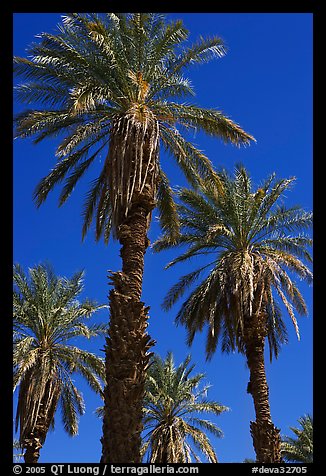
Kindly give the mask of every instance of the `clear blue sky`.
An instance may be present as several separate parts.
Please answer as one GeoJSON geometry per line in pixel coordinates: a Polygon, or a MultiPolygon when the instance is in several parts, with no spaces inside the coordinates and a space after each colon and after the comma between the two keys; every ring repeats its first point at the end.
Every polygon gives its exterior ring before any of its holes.
{"type": "MultiPolygon", "coordinates": [[[[228,46],[228,54],[223,58],[191,69],[188,74],[196,91],[194,102],[202,106],[218,108],[255,137],[258,143],[241,149],[198,134],[193,140],[210,158],[217,167],[222,166],[232,171],[236,163],[243,162],[256,184],[275,171],[278,177],[297,177],[295,188],[286,196],[287,204],[299,204],[307,210],[312,210],[312,13],[173,13],[167,17],[183,19],[191,34],[190,40],[194,42],[199,35],[207,36],[220,35],[228,46]]],[[[14,259],[26,269],[44,261],[52,263],[57,274],[70,276],[79,269],[86,269],[85,295],[102,303],[107,303],[108,290],[107,270],[120,270],[119,248],[117,243],[96,243],[91,233],[81,242],[81,205],[88,183],[95,178],[91,172],[75,190],[68,202],[61,209],[57,206],[59,189],[50,195],[44,205],[37,210],[32,200],[32,193],[39,180],[46,175],[55,164],[54,152],[58,141],[52,140],[35,146],[28,140],[15,140],[14,145],[14,259]]],[[[237,354],[223,355],[218,351],[209,363],[205,361],[205,334],[196,338],[191,349],[186,346],[184,329],[173,324],[178,305],[166,314],[160,306],[167,291],[180,275],[194,268],[191,264],[177,266],[164,272],[164,266],[174,255],[173,251],[154,255],[149,248],[146,255],[143,294],[142,298],[150,307],[149,333],[157,342],[154,350],[164,357],[169,350],[173,351],[178,365],[190,351],[198,372],[204,372],[212,386],[208,396],[231,408],[230,411],[216,418],[216,422],[224,433],[224,438],[212,440],[220,462],[238,462],[254,457],[248,422],[254,419],[253,401],[247,392],[248,372],[243,356],[237,354]]],[[[284,346],[278,359],[270,365],[267,355],[266,368],[269,385],[272,418],[283,434],[289,434],[289,426],[296,426],[297,419],[305,413],[312,413],[312,289],[301,285],[309,310],[309,318],[299,318],[301,341],[297,341],[290,319],[285,316],[289,331],[289,344],[284,346]]],[[[80,380],[86,404],[86,413],[80,420],[79,435],[72,439],[64,433],[58,412],[55,430],[49,434],[41,453],[40,462],[98,462],[101,454],[101,422],[93,413],[102,401],[80,380]]],[[[34,39],[34,35],[43,31],[52,32],[60,19],[60,14],[14,14],[14,55],[26,56],[26,48],[34,39]]],[[[173,185],[185,185],[184,180],[169,158],[162,154],[161,159],[173,185]]],[[[104,340],[98,339],[91,342],[85,341],[85,347],[97,353],[103,348],[104,340]]],[[[150,233],[151,242],[156,239],[160,233],[155,214],[150,233]]],[[[95,318],[107,323],[108,313],[103,309],[95,318]]],[[[14,111],[21,111],[23,106],[14,104],[14,111]]]]}

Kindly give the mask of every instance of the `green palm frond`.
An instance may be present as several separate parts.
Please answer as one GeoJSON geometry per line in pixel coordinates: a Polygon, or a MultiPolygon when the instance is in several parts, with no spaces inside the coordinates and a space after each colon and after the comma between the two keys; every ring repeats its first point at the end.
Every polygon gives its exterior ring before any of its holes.
{"type": "Polygon", "coordinates": [[[56,185],[60,183],[65,177],[68,172],[77,165],[80,160],[87,156],[88,152],[92,145],[96,144],[97,139],[87,144],[82,148],[68,156],[59,161],[49,174],[41,180],[35,189],[34,194],[34,200],[36,201],[36,205],[39,206],[45,201],[50,191],[52,191],[56,185]]]}
{"type": "Polygon", "coordinates": [[[180,70],[182,68],[188,67],[194,64],[199,63],[207,62],[216,57],[219,58],[223,57],[226,53],[226,48],[224,43],[222,39],[218,37],[206,38],[201,37],[192,47],[186,49],[181,53],[177,57],[174,62],[172,69],[174,71],[180,70]]]}
{"type": "Polygon", "coordinates": [[[94,181],[91,188],[87,194],[84,204],[83,217],[84,218],[82,232],[82,238],[84,239],[92,223],[93,219],[96,213],[96,229],[95,236],[98,241],[104,234],[105,243],[107,243],[109,239],[112,225],[112,211],[110,190],[105,186],[104,177],[106,173],[106,168],[104,168],[99,178],[94,181]]]}
{"type": "Polygon", "coordinates": [[[67,179],[60,195],[59,202],[59,206],[66,202],[80,178],[81,178],[90,166],[94,160],[106,144],[104,144],[93,154],[86,160],[79,164],[75,166],[73,171],[67,179]]]}
{"type": "Polygon", "coordinates": [[[230,142],[236,145],[248,145],[250,142],[255,140],[253,136],[244,132],[240,127],[227,117],[220,111],[213,109],[206,109],[190,104],[180,104],[172,102],[166,102],[162,104],[158,104],[159,110],[165,116],[170,116],[176,121],[185,126],[196,128],[205,132],[209,135],[221,138],[226,143],[230,142]]]}
{"type": "MultiPolygon", "coordinates": [[[[212,422],[208,420],[205,420],[201,418],[192,418],[189,420],[191,424],[195,425],[206,432],[209,432],[215,436],[219,438],[223,436],[223,433],[220,428],[219,428],[212,422]]],[[[221,413],[222,412],[221,407],[220,408],[219,412],[221,413]]],[[[198,411],[202,411],[204,410],[200,410],[198,411]]]]}
{"type": "MultiPolygon", "coordinates": [[[[204,454],[208,461],[212,463],[217,463],[218,461],[214,449],[208,439],[205,433],[199,429],[188,423],[184,423],[184,431],[188,433],[193,443],[194,447],[204,454]]],[[[207,427],[204,429],[207,431],[207,427]]],[[[215,437],[217,434],[215,431],[215,437]]]]}
{"type": "Polygon", "coordinates": [[[71,436],[74,436],[78,434],[78,423],[79,415],[83,415],[85,411],[84,401],[82,395],[74,385],[71,380],[65,379],[66,380],[61,392],[60,399],[60,404],[62,411],[62,420],[65,431],[71,436]]]}
{"type": "Polygon", "coordinates": [[[162,305],[163,309],[167,310],[171,308],[179,298],[183,295],[186,290],[193,282],[197,280],[204,269],[205,269],[212,264],[210,262],[209,264],[200,268],[181,277],[179,281],[170,289],[164,300],[162,305]]]}
{"type": "Polygon", "coordinates": [[[298,420],[301,428],[291,427],[290,428],[295,435],[295,437],[284,436],[282,443],[282,456],[286,462],[305,463],[313,463],[313,420],[310,414],[302,416],[298,420]]]}
{"type": "Polygon", "coordinates": [[[198,187],[201,177],[206,177],[211,174],[214,174],[212,164],[206,156],[192,144],[185,139],[176,128],[166,127],[160,124],[160,137],[163,145],[168,152],[177,160],[177,164],[190,184],[195,187],[198,187]]]}

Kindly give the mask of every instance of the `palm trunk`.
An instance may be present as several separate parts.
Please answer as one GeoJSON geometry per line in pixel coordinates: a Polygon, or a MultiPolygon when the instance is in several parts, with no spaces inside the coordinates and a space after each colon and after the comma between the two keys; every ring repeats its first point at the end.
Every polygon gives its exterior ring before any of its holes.
{"type": "MultiPolygon", "coordinates": [[[[28,410],[32,413],[37,406],[37,414],[35,424],[30,421],[26,428],[21,427],[21,446],[25,449],[24,458],[25,463],[37,463],[40,456],[40,451],[44,444],[47,434],[55,413],[60,395],[60,386],[55,377],[53,376],[45,385],[43,396],[39,405],[38,404],[37,400],[35,400],[35,407],[28,410]]],[[[27,385],[29,378],[33,379],[35,377],[31,374],[27,379],[27,385]]],[[[21,425],[26,419],[21,417],[21,418],[21,425]]],[[[24,408],[23,413],[26,412],[24,408]]]]}
{"type": "Polygon", "coordinates": [[[149,243],[147,236],[152,211],[155,205],[157,174],[156,160],[157,152],[157,124],[141,133],[137,124],[121,121],[116,124],[116,134],[112,137],[111,149],[112,153],[111,162],[118,163],[125,160],[125,165],[119,165],[121,172],[113,174],[111,189],[122,180],[120,191],[128,190],[136,184],[130,199],[126,216],[123,208],[125,201],[121,196],[121,211],[119,201],[115,201],[113,207],[116,218],[116,234],[121,246],[122,272],[110,272],[110,280],[114,287],[109,293],[110,311],[110,321],[108,335],[106,342],[106,387],[104,393],[104,412],[101,463],[140,463],[143,400],[145,387],[146,372],[151,354],[148,351],[154,342],[147,333],[148,309],[140,299],[141,295],[144,266],[144,256],[149,243]],[[123,134],[128,134],[127,144],[123,134]],[[125,154],[121,157],[117,157],[117,153],[125,154]],[[141,171],[136,168],[141,166],[141,171]],[[136,155],[142,153],[141,157],[136,155]]]}
{"type": "Polygon", "coordinates": [[[109,334],[106,341],[106,373],[107,383],[104,394],[105,414],[103,423],[102,456],[101,462],[120,463],[140,463],[140,456],[142,421],[142,412],[146,371],[150,356],[148,350],[153,344],[146,331],[148,315],[148,308],[140,300],[144,263],[144,255],[148,245],[147,232],[147,210],[141,206],[134,206],[129,214],[129,218],[119,235],[123,265],[122,272],[111,273],[111,282],[114,286],[109,295],[110,305],[110,319],[109,334]]]}
{"type": "Polygon", "coordinates": [[[38,416],[36,425],[34,430],[25,438],[23,442],[23,446],[25,450],[24,457],[25,464],[38,463],[40,455],[40,451],[43,446],[47,434],[48,428],[47,420],[43,408],[44,404],[41,404],[41,409],[38,416]]]}
{"type": "Polygon", "coordinates": [[[40,449],[42,448],[42,444],[40,442],[39,438],[32,434],[29,439],[26,439],[24,443],[24,447],[26,450],[24,454],[24,460],[26,464],[37,463],[39,459],[40,455],[40,449]]]}
{"type": "Polygon", "coordinates": [[[253,398],[256,418],[255,422],[250,422],[250,428],[257,459],[258,463],[277,463],[281,462],[281,445],[280,430],[274,426],[272,422],[269,401],[269,391],[266,377],[264,359],[264,348],[265,336],[254,331],[246,343],[246,352],[247,362],[250,372],[250,380],[248,384],[247,392],[251,394],[253,398]]]}

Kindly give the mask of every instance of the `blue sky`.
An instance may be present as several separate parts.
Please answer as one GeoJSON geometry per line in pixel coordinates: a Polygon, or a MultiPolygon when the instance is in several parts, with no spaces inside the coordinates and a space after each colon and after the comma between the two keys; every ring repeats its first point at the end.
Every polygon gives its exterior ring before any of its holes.
{"type": "MultiPolygon", "coordinates": [[[[195,41],[199,35],[223,37],[229,52],[224,58],[190,69],[188,73],[196,92],[196,98],[189,98],[198,105],[219,109],[256,138],[257,143],[245,148],[237,148],[199,134],[192,139],[209,157],[217,168],[222,166],[232,171],[236,163],[243,162],[257,185],[273,171],[281,178],[293,176],[297,178],[295,187],[286,196],[286,205],[299,204],[308,211],[312,208],[312,13],[172,13],[167,18],[181,18],[191,32],[190,41],[195,41]]],[[[107,271],[120,269],[119,247],[117,243],[96,243],[92,232],[81,242],[81,204],[89,182],[96,177],[91,173],[86,176],[63,207],[57,208],[59,188],[50,195],[42,207],[37,210],[32,200],[32,193],[39,180],[47,174],[55,163],[54,152],[58,141],[50,140],[35,146],[30,140],[14,140],[14,260],[26,269],[44,261],[52,263],[57,274],[69,276],[81,268],[86,272],[84,295],[106,304],[109,289],[107,271]]],[[[190,349],[185,345],[185,329],[175,326],[174,321],[178,306],[167,313],[161,310],[161,304],[166,293],[181,275],[194,268],[191,264],[179,265],[164,272],[164,266],[174,255],[173,251],[155,254],[149,249],[146,254],[144,282],[142,299],[150,306],[149,332],[157,342],[154,350],[164,357],[169,350],[174,353],[177,365],[190,351],[198,372],[205,372],[207,381],[211,383],[210,397],[229,407],[230,411],[214,419],[223,432],[225,438],[212,440],[220,462],[238,462],[254,457],[248,422],[254,419],[253,402],[246,390],[249,375],[243,356],[237,354],[223,355],[218,350],[210,362],[205,361],[205,335],[199,335],[190,349]]],[[[302,284],[300,286],[309,308],[309,318],[299,318],[301,339],[298,343],[289,317],[284,315],[289,331],[289,343],[284,346],[278,359],[270,365],[267,357],[266,368],[269,386],[272,418],[283,434],[289,434],[289,426],[295,426],[299,417],[306,413],[312,413],[312,289],[302,284]]],[[[49,434],[41,454],[40,462],[98,462],[101,454],[101,422],[93,413],[102,401],[77,377],[86,402],[86,413],[80,420],[79,435],[72,439],[64,433],[58,412],[55,430],[49,434]]],[[[34,35],[43,31],[52,32],[60,19],[60,14],[38,13],[14,14],[14,55],[26,56],[26,48],[34,39],[34,35]]],[[[162,153],[161,159],[173,185],[185,185],[185,181],[170,159],[162,153]]],[[[98,353],[104,343],[102,339],[83,343],[86,348],[98,353]]],[[[159,236],[160,232],[154,213],[149,236],[152,242],[159,236]]],[[[102,309],[94,319],[107,323],[108,313],[102,309]]],[[[13,104],[16,112],[23,110],[22,105],[13,104]]]]}

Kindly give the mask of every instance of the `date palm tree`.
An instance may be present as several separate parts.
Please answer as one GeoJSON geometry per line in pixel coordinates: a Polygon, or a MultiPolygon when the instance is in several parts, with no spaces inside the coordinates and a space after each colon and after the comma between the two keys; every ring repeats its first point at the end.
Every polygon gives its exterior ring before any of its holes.
{"type": "MultiPolygon", "coordinates": [[[[223,436],[222,431],[212,422],[201,417],[201,413],[212,413],[216,415],[228,410],[228,408],[206,398],[210,385],[198,388],[205,374],[196,374],[190,378],[190,373],[194,370],[194,365],[189,366],[191,359],[189,355],[176,369],[174,363],[173,354],[169,353],[164,361],[157,355],[153,356],[147,372],[143,413],[144,428],[141,453],[145,459],[147,455],[147,462],[163,464],[185,462],[190,463],[193,457],[197,463],[201,461],[195,450],[203,453],[210,462],[217,462],[217,456],[207,436],[202,430],[209,432],[219,438],[223,436]]],[[[103,419],[104,411],[104,406],[96,408],[95,414],[103,419]]]]}
{"type": "Polygon", "coordinates": [[[14,61],[16,73],[26,80],[15,89],[18,99],[26,103],[40,105],[40,109],[28,110],[16,116],[16,137],[35,137],[35,144],[46,138],[64,134],[56,152],[58,161],[51,172],[40,182],[35,191],[35,199],[38,206],[42,204],[55,186],[65,180],[59,200],[60,205],[66,202],[77,183],[93,164],[97,174],[87,194],[83,210],[83,238],[94,222],[96,240],[103,238],[107,244],[110,234],[121,243],[122,272],[110,272],[110,323],[106,348],[106,383],[102,446],[102,462],[140,462],[142,404],[147,367],[150,356],[148,350],[154,344],[147,332],[148,309],[140,299],[141,295],[145,252],[149,244],[147,235],[154,206],[158,207],[161,226],[174,237],[179,231],[178,220],[169,182],[159,160],[160,144],[173,157],[191,185],[198,185],[198,178],[214,174],[210,160],[187,138],[187,130],[201,130],[209,135],[237,145],[247,145],[254,139],[229,118],[216,109],[207,109],[184,101],[185,96],[195,95],[191,83],[183,74],[190,65],[222,57],[226,51],[223,41],[217,37],[202,39],[190,46],[185,44],[189,33],[180,21],[167,22],[164,16],[154,13],[131,13],[81,14],[74,13],[64,16],[56,34],[42,33],[40,42],[29,47],[29,59],[16,57],[14,61]]]}
{"type": "Polygon", "coordinates": [[[190,355],[177,367],[175,367],[172,353],[169,353],[164,361],[156,354],[152,360],[148,373],[144,406],[144,439],[143,452],[148,454],[148,462],[164,464],[171,463],[190,463],[193,457],[196,462],[201,462],[196,451],[203,453],[209,462],[216,463],[218,458],[207,436],[206,431],[217,437],[223,436],[222,432],[213,422],[201,417],[202,412],[212,413],[217,415],[229,409],[215,401],[207,400],[207,394],[210,384],[200,388],[199,387],[205,375],[201,373],[190,376],[195,366],[190,364],[190,355]]]}
{"type": "Polygon", "coordinates": [[[185,189],[179,191],[182,233],[178,239],[173,241],[167,236],[158,240],[154,247],[157,251],[180,245],[186,246],[186,251],[169,263],[168,267],[198,256],[203,259],[206,255],[212,259],[203,263],[199,268],[185,275],[170,289],[163,303],[164,309],[169,309],[197,279],[206,274],[184,302],[177,315],[177,322],[184,324],[188,332],[188,343],[191,344],[197,331],[201,331],[207,326],[206,357],[211,358],[220,340],[222,351],[238,350],[245,355],[250,374],[247,392],[252,395],[255,409],[256,421],[251,422],[251,432],[258,462],[281,462],[281,454],[279,429],[272,423],[269,401],[269,391],[265,373],[264,354],[265,340],[269,342],[270,358],[278,355],[281,345],[287,341],[286,327],[282,317],[280,305],[284,305],[293,323],[298,336],[299,332],[294,310],[303,315],[307,313],[306,304],[293,278],[297,276],[308,283],[312,282],[312,274],[308,266],[312,260],[309,250],[313,240],[302,231],[311,227],[312,214],[296,206],[288,208],[280,201],[293,182],[294,178],[277,180],[273,174],[255,191],[248,173],[242,166],[238,166],[232,178],[225,171],[219,174],[223,185],[219,192],[209,179],[203,182],[201,192],[185,189]]]}
{"type": "Polygon", "coordinates": [[[283,459],[288,462],[303,463],[313,463],[313,420],[312,416],[308,414],[301,417],[298,420],[301,428],[291,427],[290,428],[295,435],[295,438],[287,436],[283,437],[281,446],[283,459]]]}
{"type": "Polygon", "coordinates": [[[70,279],[56,276],[50,266],[41,264],[29,270],[29,279],[20,265],[15,265],[13,274],[14,284],[13,304],[14,312],[14,348],[13,353],[14,375],[14,392],[19,386],[16,420],[16,432],[19,425],[19,444],[25,452],[24,459],[26,463],[37,463],[48,432],[54,425],[54,416],[59,405],[61,409],[63,425],[66,432],[73,437],[78,431],[78,415],[83,415],[85,407],[82,395],[75,385],[72,376],[76,373],[84,377],[92,389],[99,394],[103,392],[102,384],[105,378],[105,367],[104,360],[90,352],[81,349],[68,342],[78,337],[92,338],[106,332],[106,326],[102,324],[86,325],[85,320],[102,307],[87,299],[80,303],[77,298],[83,289],[83,272],[78,272],[70,279]]]}

